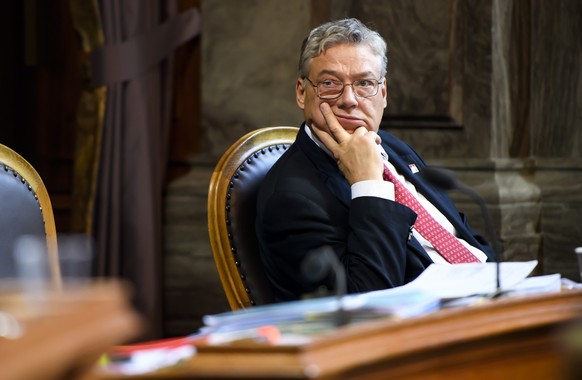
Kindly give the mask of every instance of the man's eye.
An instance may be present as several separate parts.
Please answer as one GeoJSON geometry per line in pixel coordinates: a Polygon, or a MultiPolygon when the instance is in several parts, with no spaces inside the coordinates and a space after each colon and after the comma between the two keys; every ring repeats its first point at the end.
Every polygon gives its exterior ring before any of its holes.
{"type": "Polygon", "coordinates": [[[324,80],[320,82],[320,86],[321,85],[325,87],[336,87],[337,85],[335,81],[329,80],[324,80]]]}
{"type": "Polygon", "coordinates": [[[374,81],[370,80],[359,80],[355,82],[355,85],[358,87],[363,87],[361,88],[368,87],[374,87],[374,81]]]}

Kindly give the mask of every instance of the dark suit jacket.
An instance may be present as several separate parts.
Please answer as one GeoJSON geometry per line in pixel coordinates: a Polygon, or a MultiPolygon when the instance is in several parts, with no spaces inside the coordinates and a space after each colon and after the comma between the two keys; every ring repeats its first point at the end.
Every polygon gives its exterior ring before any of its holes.
{"type": "MultiPolygon", "coordinates": [[[[335,289],[333,274],[320,281],[315,281],[303,271],[301,266],[309,252],[327,246],[331,247],[345,268],[348,293],[354,293],[382,289],[403,285],[415,279],[432,261],[416,239],[410,236],[411,227],[416,219],[416,213],[407,207],[396,202],[375,197],[361,197],[351,200],[351,189],[332,158],[317,146],[306,133],[303,124],[295,142],[274,165],[262,183],[258,198],[256,228],[262,261],[278,301],[298,299],[324,285],[335,289]]],[[[459,213],[447,194],[430,186],[417,174],[412,173],[408,164],[415,164],[419,170],[426,166],[423,160],[410,146],[385,131],[379,131],[383,146],[395,168],[449,219],[463,239],[484,251],[492,262],[495,255],[484,239],[469,227],[463,215],[459,213]]]]}

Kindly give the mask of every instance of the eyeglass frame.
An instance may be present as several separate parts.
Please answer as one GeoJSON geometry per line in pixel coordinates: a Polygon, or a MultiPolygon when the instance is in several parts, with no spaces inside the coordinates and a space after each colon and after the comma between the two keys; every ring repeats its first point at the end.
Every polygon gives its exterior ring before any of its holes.
{"type": "MultiPolygon", "coordinates": [[[[347,85],[351,85],[353,90],[353,85],[357,82],[363,80],[368,80],[373,81],[370,79],[359,79],[355,80],[351,83],[346,83],[342,81],[337,81],[333,80],[331,81],[337,82],[341,82],[342,86],[340,93],[337,96],[329,98],[325,98],[320,95],[319,85],[323,82],[330,79],[320,81],[315,84],[306,76],[302,78],[305,79],[316,89],[316,94],[320,99],[325,100],[334,100],[340,98],[343,94],[347,85]]],[[[367,96],[362,96],[358,95],[356,91],[353,91],[356,97],[364,99],[370,98],[377,95],[381,86],[383,85],[383,76],[377,80],[373,79],[377,84],[376,91],[374,94],[367,96]]]]}

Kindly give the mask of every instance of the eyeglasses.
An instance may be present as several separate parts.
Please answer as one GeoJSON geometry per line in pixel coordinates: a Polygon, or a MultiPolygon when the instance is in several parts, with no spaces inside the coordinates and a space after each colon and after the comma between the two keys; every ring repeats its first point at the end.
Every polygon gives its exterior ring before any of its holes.
{"type": "Polygon", "coordinates": [[[317,89],[317,95],[320,99],[327,100],[338,99],[343,93],[346,85],[351,85],[355,95],[361,98],[368,98],[376,95],[381,84],[382,84],[381,80],[369,79],[363,79],[355,80],[354,82],[346,84],[340,81],[332,80],[324,80],[314,84],[309,78],[305,77],[306,80],[309,81],[312,86],[317,89]]]}

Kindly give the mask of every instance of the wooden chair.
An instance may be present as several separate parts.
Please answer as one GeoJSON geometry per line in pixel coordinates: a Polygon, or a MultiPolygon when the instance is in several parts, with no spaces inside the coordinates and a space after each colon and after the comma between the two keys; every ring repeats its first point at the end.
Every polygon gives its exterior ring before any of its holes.
{"type": "Polygon", "coordinates": [[[34,168],[22,157],[10,148],[0,144],[0,278],[16,278],[18,274],[13,254],[16,242],[21,236],[28,235],[39,236],[46,240],[48,259],[48,270],[52,284],[57,289],[61,289],[61,279],[59,263],[56,230],[52,206],[47,190],[41,178],[34,168]]]}
{"type": "Polygon", "coordinates": [[[215,168],[210,182],[208,200],[208,225],[210,241],[217,270],[230,307],[234,310],[273,302],[273,294],[262,268],[255,233],[256,197],[260,183],[271,167],[295,140],[299,128],[282,126],[264,128],[253,131],[242,137],[229,148],[220,159],[215,168]]]}

